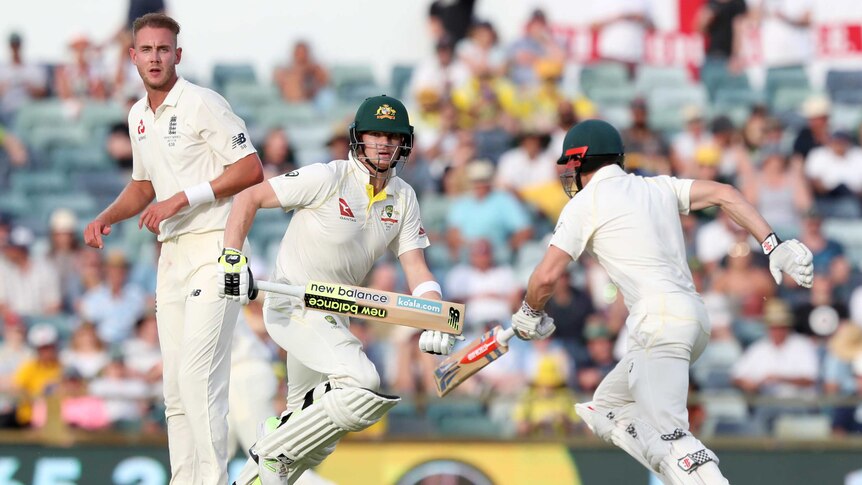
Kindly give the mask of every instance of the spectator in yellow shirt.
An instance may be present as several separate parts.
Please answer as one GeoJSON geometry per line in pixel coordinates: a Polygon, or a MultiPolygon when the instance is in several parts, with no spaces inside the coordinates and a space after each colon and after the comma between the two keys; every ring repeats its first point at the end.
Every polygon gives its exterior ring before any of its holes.
{"type": "Polygon", "coordinates": [[[521,397],[514,412],[518,436],[545,437],[562,437],[573,431],[577,426],[580,420],[573,409],[576,399],[574,395],[566,386],[562,371],[557,362],[553,358],[547,357],[540,361],[530,389],[521,397]]]}
{"type": "Polygon", "coordinates": [[[32,415],[32,402],[46,395],[62,380],[62,368],[57,351],[58,334],[55,328],[47,324],[35,324],[28,333],[28,342],[36,351],[36,357],[24,362],[17,371],[13,379],[13,385],[19,394],[20,398],[17,410],[17,419],[20,425],[29,425],[32,415]]]}

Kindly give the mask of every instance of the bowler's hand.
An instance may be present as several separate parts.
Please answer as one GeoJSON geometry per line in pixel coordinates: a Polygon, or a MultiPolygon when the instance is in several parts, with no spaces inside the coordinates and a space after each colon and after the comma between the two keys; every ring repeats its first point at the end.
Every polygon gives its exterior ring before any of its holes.
{"type": "Polygon", "coordinates": [[[149,205],[141,214],[139,221],[139,228],[145,227],[151,232],[158,235],[160,233],[159,226],[161,222],[173,216],[188,203],[186,196],[182,191],[168,199],[149,205]]]}
{"type": "Polygon", "coordinates": [[[94,248],[101,249],[103,248],[102,236],[108,236],[111,232],[111,225],[98,218],[96,218],[88,224],[84,231],[84,240],[87,245],[94,248]]]}

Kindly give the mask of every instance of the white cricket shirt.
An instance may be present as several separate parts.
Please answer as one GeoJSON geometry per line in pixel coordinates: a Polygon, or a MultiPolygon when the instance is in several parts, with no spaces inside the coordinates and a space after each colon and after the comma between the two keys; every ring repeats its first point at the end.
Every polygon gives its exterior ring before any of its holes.
{"type": "Polygon", "coordinates": [[[388,249],[397,256],[409,250],[428,247],[429,242],[421,223],[417,197],[412,187],[397,176],[391,177],[384,191],[377,194],[372,202],[368,189],[369,171],[351,155],[349,159],[309,165],[289,173],[268,179],[284,211],[295,210],[294,214],[281,243],[276,263],[275,277],[277,281],[303,285],[310,280],[355,285],[361,284],[378,258],[388,249]]]}
{"type": "MultiPolygon", "coordinates": [[[[128,119],[133,152],[132,180],[149,180],[154,187],[156,200],[162,201],[189,187],[215,179],[224,172],[225,167],[256,151],[252,145],[244,121],[234,114],[226,100],[214,91],[198,86],[180,78],[155,112],[150,109],[146,97],[140,100],[131,108],[128,119]]],[[[224,229],[230,209],[231,198],[221,198],[213,202],[185,208],[160,224],[159,240],[163,241],[188,233],[205,233],[224,229]]]]}
{"type": "Polygon", "coordinates": [[[690,207],[689,197],[692,180],[666,176],[644,177],[628,174],[616,164],[599,168],[586,187],[567,203],[561,214],[550,243],[577,259],[585,250],[596,257],[621,292],[629,309],[642,299],[654,295],[673,293],[697,294],[686,258],[684,239],[679,214],[688,214],[690,207]]]}

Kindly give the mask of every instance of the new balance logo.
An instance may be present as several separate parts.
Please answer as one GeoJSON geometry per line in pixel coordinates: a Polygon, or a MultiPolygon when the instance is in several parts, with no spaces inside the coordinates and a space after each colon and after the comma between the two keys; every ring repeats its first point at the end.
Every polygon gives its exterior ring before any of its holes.
{"type": "Polygon", "coordinates": [[[168,130],[168,135],[176,135],[177,122],[177,118],[176,115],[175,115],[170,118],[168,130]]]}
{"type": "Polygon", "coordinates": [[[355,220],[355,217],[351,209],[348,204],[343,198],[338,198],[340,214],[343,218],[348,218],[351,220],[355,220]]]}
{"type": "Polygon", "coordinates": [[[200,295],[202,290],[200,289],[193,289],[190,295],[192,297],[196,297],[200,295]]]}
{"type": "Polygon", "coordinates": [[[448,325],[453,328],[458,328],[460,321],[461,316],[460,311],[454,308],[450,308],[448,318],[448,325]]]}
{"type": "Polygon", "coordinates": [[[245,147],[246,139],[246,137],[244,133],[240,133],[232,137],[232,148],[237,148],[238,146],[245,147]]]}

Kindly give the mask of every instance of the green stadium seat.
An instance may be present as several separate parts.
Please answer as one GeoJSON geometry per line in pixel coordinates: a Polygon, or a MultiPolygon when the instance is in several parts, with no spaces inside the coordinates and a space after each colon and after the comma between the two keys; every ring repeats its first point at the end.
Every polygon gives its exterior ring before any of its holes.
{"type": "Polygon", "coordinates": [[[683,111],[686,106],[708,106],[708,98],[704,87],[693,85],[680,85],[675,87],[657,87],[650,92],[647,98],[650,126],[654,129],[669,133],[681,130],[684,124],[683,111]]]}
{"type": "Polygon", "coordinates": [[[248,63],[218,63],[213,67],[212,78],[212,86],[219,92],[223,92],[223,90],[230,82],[239,82],[256,83],[257,79],[255,71],[252,65],[248,63]]]}
{"type": "Polygon", "coordinates": [[[381,89],[377,85],[371,66],[364,64],[340,64],[331,66],[330,73],[331,83],[335,90],[337,98],[344,101],[361,101],[367,97],[382,94],[384,94],[381,89]]]}
{"type": "Polygon", "coordinates": [[[410,65],[397,64],[393,66],[390,77],[390,88],[389,93],[393,96],[402,99],[412,77],[414,66],[410,65]]]}
{"type": "Polygon", "coordinates": [[[261,107],[257,112],[257,122],[258,126],[266,130],[282,127],[286,128],[299,125],[306,125],[320,122],[323,116],[314,105],[309,103],[301,104],[292,104],[280,102],[261,107]]]}
{"type": "Polygon", "coordinates": [[[822,230],[825,236],[840,243],[844,246],[846,255],[855,268],[862,268],[862,221],[858,220],[839,219],[827,219],[823,221],[822,230]]]}
{"type": "Polygon", "coordinates": [[[99,170],[112,167],[112,161],[104,149],[100,146],[66,147],[62,146],[57,148],[51,152],[49,158],[51,165],[54,169],[69,172],[89,170],[99,170]]]}
{"type": "Polygon", "coordinates": [[[589,99],[601,108],[612,106],[624,106],[628,107],[629,103],[635,98],[635,91],[630,85],[609,85],[605,86],[601,85],[591,88],[589,95],[589,99]]]}
{"type": "Polygon", "coordinates": [[[17,219],[18,218],[32,210],[32,205],[28,197],[19,193],[2,193],[0,196],[0,214],[5,214],[17,219]]]}
{"type": "Polygon", "coordinates": [[[723,63],[716,63],[706,62],[701,69],[701,81],[706,88],[712,99],[716,99],[716,96],[719,91],[725,89],[750,89],[749,79],[745,73],[735,74],[731,73],[723,63]]]}
{"type": "Polygon", "coordinates": [[[11,176],[10,181],[12,192],[28,197],[41,194],[62,193],[69,191],[69,183],[68,179],[64,173],[52,170],[46,171],[22,171],[14,172],[11,176]]]}
{"type": "Polygon", "coordinates": [[[295,124],[288,127],[287,131],[291,144],[300,150],[316,149],[318,150],[325,149],[326,144],[332,133],[331,128],[326,124],[295,124]]]}
{"type": "Polygon", "coordinates": [[[32,149],[41,154],[49,154],[51,151],[61,147],[81,147],[93,143],[102,144],[101,138],[92,136],[84,126],[77,124],[68,124],[56,126],[38,126],[32,130],[27,138],[32,149]]]}
{"type": "Polygon", "coordinates": [[[63,126],[68,124],[71,118],[65,105],[59,100],[54,99],[32,102],[27,104],[22,107],[15,118],[14,131],[25,140],[29,142],[29,135],[36,127],[55,126],[63,126]]]}
{"type": "Polygon", "coordinates": [[[851,104],[837,103],[832,105],[829,120],[830,125],[836,128],[855,132],[862,123],[862,104],[851,104]]]}
{"type": "Polygon", "coordinates": [[[781,67],[777,68],[768,68],[766,76],[766,83],[765,88],[766,100],[771,108],[774,104],[774,99],[780,89],[787,88],[806,89],[810,89],[810,85],[806,71],[801,67],[781,67]]]}
{"type": "Polygon", "coordinates": [[[64,194],[44,194],[33,200],[37,212],[40,218],[47,224],[53,211],[60,208],[65,208],[71,210],[76,213],[80,219],[87,220],[96,215],[100,209],[97,205],[93,197],[84,192],[76,192],[64,194]]]}
{"type": "Polygon", "coordinates": [[[631,126],[632,122],[632,115],[630,106],[619,105],[603,106],[600,111],[603,119],[610,123],[619,130],[623,130],[631,126]]]}
{"type": "Polygon", "coordinates": [[[225,97],[234,108],[238,106],[243,106],[255,109],[271,104],[280,102],[281,98],[277,88],[271,84],[258,84],[253,82],[241,81],[230,81],[224,88],[223,92],[225,97]]]}
{"type": "Polygon", "coordinates": [[[93,131],[107,131],[107,128],[114,124],[127,122],[128,112],[121,104],[110,102],[89,102],[83,106],[80,116],[80,123],[87,129],[93,131]]]}
{"type": "Polygon", "coordinates": [[[826,89],[832,99],[836,99],[841,97],[840,93],[847,92],[862,92],[862,70],[840,70],[832,69],[827,72],[826,81],[826,89]]]}
{"type": "Polygon", "coordinates": [[[586,66],[581,70],[579,80],[581,91],[585,93],[588,97],[592,97],[592,89],[599,87],[620,87],[629,85],[628,72],[626,66],[620,63],[610,62],[604,62],[586,66]]]}
{"type": "Polygon", "coordinates": [[[779,87],[775,92],[771,100],[770,107],[772,111],[780,115],[784,113],[794,112],[798,112],[803,104],[813,93],[806,87],[779,87]]]}
{"type": "Polygon", "coordinates": [[[635,84],[637,93],[645,97],[650,96],[653,91],[659,89],[675,89],[689,85],[689,77],[687,71],[681,67],[666,67],[643,65],[638,68],[635,84]]]}
{"type": "Polygon", "coordinates": [[[439,424],[436,428],[441,435],[445,436],[477,438],[497,438],[501,437],[501,430],[498,425],[489,419],[483,416],[462,417],[454,416],[443,420],[439,424]]]}

